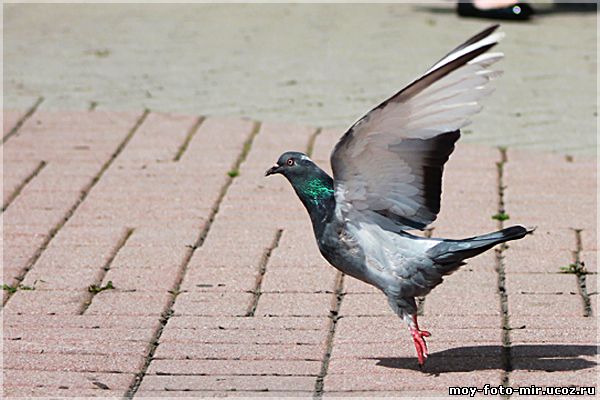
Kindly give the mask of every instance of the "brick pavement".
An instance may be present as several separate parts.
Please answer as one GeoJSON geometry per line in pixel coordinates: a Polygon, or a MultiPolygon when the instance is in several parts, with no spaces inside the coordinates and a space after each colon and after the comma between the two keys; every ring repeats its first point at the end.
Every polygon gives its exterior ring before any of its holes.
{"type": "Polygon", "coordinates": [[[512,222],[539,226],[534,235],[480,256],[448,278],[421,303],[421,325],[432,332],[429,361],[421,372],[418,367],[408,331],[390,310],[383,296],[364,284],[336,273],[319,255],[306,214],[283,178],[264,179],[263,172],[285,150],[313,151],[314,160],[327,167],[329,152],[341,132],[247,120],[143,112],[53,112],[37,110],[34,98],[30,110],[7,111],[4,115],[3,163],[3,261],[4,395],[9,396],[277,396],[421,396],[446,394],[449,385],[597,385],[596,165],[594,160],[459,144],[445,175],[442,212],[431,234],[456,238],[486,232],[512,222]],[[568,265],[585,266],[589,274],[560,273],[568,265]],[[501,211],[511,216],[504,223],[490,218],[501,211]]]}

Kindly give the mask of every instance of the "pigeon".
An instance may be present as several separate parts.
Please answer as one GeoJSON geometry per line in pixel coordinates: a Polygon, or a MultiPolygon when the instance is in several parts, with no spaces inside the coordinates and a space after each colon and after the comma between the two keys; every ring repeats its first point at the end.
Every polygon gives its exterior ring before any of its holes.
{"type": "Polygon", "coordinates": [[[413,82],[374,108],[352,125],[335,146],[330,157],[333,179],[302,152],[288,151],[280,156],[276,165],[266,171],[266,176],[280,174],[287,178],[309,214],[320,253],[330,264],[345,274],[374,286],[384,293],[392,310],[408,325],[416,349],[419,366],[423,366],[428,354],[425,338],[431,333],[418,327],[416,297],[425,296],[447,276],[464,264],[466,260],[507,241],[521,239],[534,229],[516,225],[491,233],[459,240],[416,236],[410,230],[423,230],[435,220],[440,210],[441,189],[443,168],[460,136],[460,129],[469,122],[469,117],[480,111],[479,100],[492,92],[487,83],[501,73],[488,68],[503,57],[502,53],[487,52],[504,36],[495,25],[482,31],[454,49],[413,82]]]}

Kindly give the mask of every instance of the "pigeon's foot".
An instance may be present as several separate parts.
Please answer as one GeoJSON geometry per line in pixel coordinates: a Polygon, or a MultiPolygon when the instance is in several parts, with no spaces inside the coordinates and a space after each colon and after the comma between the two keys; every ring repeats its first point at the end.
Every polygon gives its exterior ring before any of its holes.
{"type": "Polygon", "coordinates": [[[419,330],[416,314],[413,318],[414,325],[411,324],[410,329],[412,335],[416,350],[418,359],[419,366],[423,366],[428,355],[428,351],[426,343],[424,338],[431,336],[430,332],[423,330],[419,330]]]}

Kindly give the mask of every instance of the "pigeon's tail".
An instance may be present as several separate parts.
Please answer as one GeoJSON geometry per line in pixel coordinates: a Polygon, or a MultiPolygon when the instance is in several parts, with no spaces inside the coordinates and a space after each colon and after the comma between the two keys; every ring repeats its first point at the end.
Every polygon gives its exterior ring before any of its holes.
{"type": "Polygon", "coordinates": [[[520,239],[528,234],[533,232],[536,228],[527,228],[520,225],[515,225],[495,232],[460,240],[445,240],[436,245],[428,250],[427,254],[436,264],[451,267],[451,271],[464,260],[475,256],[490,249],[496,245],[507,241],[520,239]]]}

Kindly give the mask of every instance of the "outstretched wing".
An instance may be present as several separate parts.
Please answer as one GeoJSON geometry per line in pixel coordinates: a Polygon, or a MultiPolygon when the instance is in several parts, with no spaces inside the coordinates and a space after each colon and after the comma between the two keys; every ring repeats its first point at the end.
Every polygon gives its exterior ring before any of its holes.
{"type": "Polygon", "coordinates": [[[331,160],[335,185],[336,211],[343,216],[350,212],[360,212],[362,216],[386,229],[395,230],[415,228],[422,229],[435,220],[440,209],[441,185],[443,167],[460,136],[459,129],[468,124],[468,118],[482,108],[477,102],[493,90],[485,85],[499,73],[487,69],[490,65],[502,58],[502,53],[485,53],[503,37],[495,25],[481,32],[452,51],[420,77],[357,121],[345,134],[333,149],[331,160]]]}

